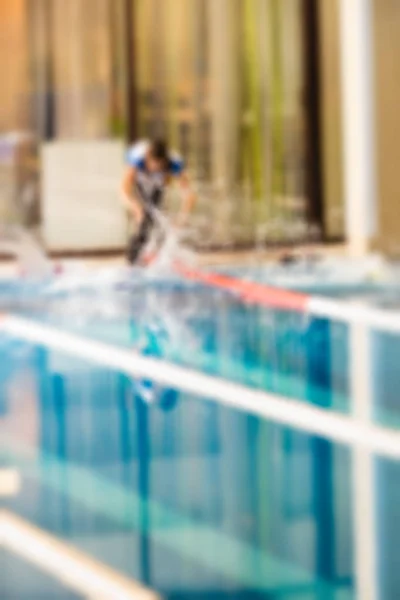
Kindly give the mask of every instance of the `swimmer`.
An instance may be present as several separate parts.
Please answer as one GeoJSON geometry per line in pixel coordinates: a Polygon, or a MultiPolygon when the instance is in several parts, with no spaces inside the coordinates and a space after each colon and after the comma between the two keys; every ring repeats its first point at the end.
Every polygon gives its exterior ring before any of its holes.
{"type": "Polygon", "coordinates": [[[127,167],[122,180],[121,189],[123,204],[136,224],[137,230],[129,242],[127,255],[128,261],[132,264],[137,263],[154,227],[154,214],[153,209],[161,208],[167,186],[175,180],[179,185],[181,192],[181,207],[174,224],[178,227],[184,227],[195,204],[196,198],[191,186],[183,161],[179,154],[169,151],[167,144],[164,140],[157,140],[136,142],[127,152],[127,167]]]}

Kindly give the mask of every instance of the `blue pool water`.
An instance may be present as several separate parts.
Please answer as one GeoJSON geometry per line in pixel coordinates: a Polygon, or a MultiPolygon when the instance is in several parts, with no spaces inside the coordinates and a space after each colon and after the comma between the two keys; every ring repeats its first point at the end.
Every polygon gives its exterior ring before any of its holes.
{"type": "Polygon", "coordinates": [[[0,599],[6,600],[83,600],[83,596],[81,596],[68,589],[65,585],[51,577],[46,576],[38,569],[9,552],[4,551],[1,555],[0,599]]]}
{"type": "MultiPolygon", "coordinates": [[[[123,374],[3,335],[0,339],[0,467],[19,470],[22,478],[22,492],[3,501],[5,508],[121,572],[160,592],[168,600],[282,599],[287,600],[355,600],[353,462],[351,449],[218,404],[214,399],[185,394],[176,389],[163,389],[148,403],[142,385],[123,374]]],[[[138,286],[120,285],[104,291],[83,290],[72,293],[19,295],[18,312],[59,328],[127,348],[139,349],[142,353],[336,411],[349,412],[352,407],[351,384],[353,357],[349,349],[351,331],[343,324],[245,306],[228,295],[198,286],[150,283],[138,286]]],[[[400,464],[388,460],[374,458],[377,503],[376,526],[379,599],[394,600],[400,597],[399,532],[393,525],[400,517],[400,464]]],[[[400,338],[370,331],[372,373],[363,374],[370,379],[374,419],[397,427],[399,377],[397,362],[400,338]]],[[[3,296],[4,305],[14,305],[11,291],[3,296]]],[[[67,592],[53,592],[55,600],[67,592]]]]}
{"type": "Polygon", "coordinates": [[[349,408],[348,343],[348,332],[345,325],[321,319],[312,319],[292,313],[274,312],[241,303],[227,293],[196,285],[149,282],[140,286],[130,287],[124,284],[100,294],[98,289],[41,297],[34,303],[30,300],[19,308],[21,313],[64,330],[133,350],[244,384],[346,412],[349,408]]]}
{"type": "Polygon", "coordinates": [[[13,374],[8,381],[2,407],[2,465],[19,469],[23,478],[23,494],[5,503],[10,510],[130,576],[162,592],[168,598],[273,598],[277,597],[352,598],[351,508],[349,451],[325,441],[304,435],[198,398],[176,392],[175,404],[168,409],[147,405],[133,393],[132,382],[124,376],[38,348],[27,346],[13,361],[13,374]]]}
{"type": "MultiPolygon", "coordinates": [[[[313,318],[294,313],[268,310],[262,307],[246,305],[225,292],[182,282],[154,282],[142,281],[134,284],[123,281],[104,290],[97,287],[53,294],[33,293],[19,294],[18,312],[66,331],[75,333],[91,339],[123,347],[252,387],[345,413],[351,411],[351,370],[353,363],[350,349],[351,329],[347,324],[322,318],[313,318]]],[[[371,330],[366,333],[370,346],[370,370],[371,400],[375,421],[400,428],[400,408],[397,397],[397,390],[400,386],[400,372],[397,366],[397,358],[400,354],[400,337],[389,333],[371,330]]],[[[15,297],[15,289],[10,289],[10,298],[15,297]]],[[[14,301],[9,299],[6,308],[14,301]]]]}

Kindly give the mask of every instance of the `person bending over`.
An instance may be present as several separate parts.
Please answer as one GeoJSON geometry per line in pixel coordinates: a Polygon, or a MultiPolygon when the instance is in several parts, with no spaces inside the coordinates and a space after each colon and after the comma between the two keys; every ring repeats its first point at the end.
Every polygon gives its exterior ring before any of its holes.
{"type": "Polygon", "coordinates": [[[195,196],[191,188],[182,158],[177,153],[169,151],[167,144],[162,138],[150,141],[145,140],[137,142],[127,152],[127,167],[123,177],[121,189],[124,206],[136,223],[137,231],[130,239],[128,247],[128,259],[131,264],[137,262],[150,236],[154,224],[153,209],[162,207],[166,187],[176,179],[179,183],[181,194],[181,206],[176,221],[178,227],[184,226],[195,202],[195,196]]]}

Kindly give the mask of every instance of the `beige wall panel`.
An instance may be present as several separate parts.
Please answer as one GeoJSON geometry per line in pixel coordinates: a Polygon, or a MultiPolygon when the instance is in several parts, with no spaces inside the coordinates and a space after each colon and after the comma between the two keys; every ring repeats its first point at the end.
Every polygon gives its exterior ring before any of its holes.
{"type": "Polygon", "coordinates": [[[375,0],[374,4],[375,16],[375,50],[376,54],[375,77],[377,125],[378,202],[378,236],[376,242],[376,247],[390,254],[400,255],[400,155],[399,151],[400,129],[400,112],[399,108],[400,96],[400,2],[396,0],[375,0]]]}
{"type": "Polygon", "coordinates": [[[344,205],[343,174],[342,167],[341,102],[340,67],[339,27],[339,0],[320,0],[321,57],[320,55],[321,73],[322,126],[323,174],[325,209],[325,229],[328,237],[336,237],[344,234],[344,205]]]}

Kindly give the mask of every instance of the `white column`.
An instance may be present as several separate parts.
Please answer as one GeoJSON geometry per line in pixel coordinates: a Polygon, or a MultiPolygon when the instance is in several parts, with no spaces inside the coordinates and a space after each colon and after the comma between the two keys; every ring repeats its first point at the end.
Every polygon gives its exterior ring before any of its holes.
{"type": "Polygon", "coordinates": [[[376,172],[374,128],[375,124],[374,103],[372,33],[372,0],[340,0],[340,29],[343,126],[344,190],[347,239],[351,253],[356,256],[364,255],[368,250],[368,244],[376,230],[376,172]]]}
{"type": "MultiPolygon", "coordinates": [[[[379,599],[377,577],[377,559],[376,550],[377,546],[376,531],[376,491],[374,471],[374,456],[369,449],[362,448],[355,446],[353,450],[353,530],[354,534],[356,597],[362,600],[375,600],[379,599]]],[[[373,400],[371,386],[373,380],[370,342],[371,330],[362,324],[354,324],[350,326],[351,357],[351,390],[352,410],[354,417],[358,419],[360,423],[369,424],[373,418],[372,404],[373,400]]]]}

